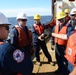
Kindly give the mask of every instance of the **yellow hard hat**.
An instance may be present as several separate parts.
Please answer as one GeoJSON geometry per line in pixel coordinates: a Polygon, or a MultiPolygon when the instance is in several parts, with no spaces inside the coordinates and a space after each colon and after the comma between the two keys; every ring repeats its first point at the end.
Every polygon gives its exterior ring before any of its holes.
{"type": "Polygon", "coordinates": [[[57,19],[61,19],[66,17],[64,16],[66,16],[64,12],[63,13],[62,11],[57,14],[57,19]]]}
{"type": "Polygon", "coordinates": [[[34,21],[36,19],[41,19],[40,15],[38,14],[37,13],[34,17],[34,21]]]}
{"type": "Polygon", "coordinates": [[[69,13],[69,9],[65,9],[64,11],[65,13],[69,13]]]}

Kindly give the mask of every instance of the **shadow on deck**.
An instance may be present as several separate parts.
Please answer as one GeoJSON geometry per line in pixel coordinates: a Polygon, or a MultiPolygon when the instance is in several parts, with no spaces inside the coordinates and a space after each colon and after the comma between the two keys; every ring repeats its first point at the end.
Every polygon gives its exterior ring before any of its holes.
{"type": "Polygon", "coordinates": [[[57,75],[54,73],[55,69],[56,71],[58,67],[56,62],[55,55],[55,51],[52,51],[50,45],[51,45],[49,41],[47,44],[47,46],[48,50],[52,58],[52,62],[55,64],[53,66],[46,61],[48,61],[46,57],[45,56],[41,50],[40,53],[40,60],[42,65],[40,66],[39,67],[36,63],[36,58],[33,59],[34,66],[33,73],[36,73],[36,75],[57,75]]]}

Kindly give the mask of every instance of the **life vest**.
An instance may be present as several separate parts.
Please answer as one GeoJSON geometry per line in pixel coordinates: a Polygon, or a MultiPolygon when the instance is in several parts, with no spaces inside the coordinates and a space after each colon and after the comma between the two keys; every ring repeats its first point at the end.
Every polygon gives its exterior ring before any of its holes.
{"type": "Polygon", "coordinates": [[[76,66],[76,32],[75,32],[71,35],[70,36],[67,43],[66,54],[65,56],[68,61],[73,65],[76,66]]]}
{"type": "Polygon", "coordinates": [[[33,68],[33,64],[29,54],[27,51],[27,50],[20,48],[22,49],[17,49],[11,45],[7,43],[3,43],[3,45],[1,42],[0,47],[0,70],[2,75],[7,75],[5,74],[10,75],[12,75],[12,73],[19,73],[25,75],[30,75],[32,72],[33,68]]]}
{"type": "Polygon", "coordinates": [[[32,41],[32,34],[27,28],[27,33],[21,28],[17,25],[15,26],[18,32],[18,43],[20,47],[25,47],[29,45],[32,41]]]}
{"type": "MultiPolygon", "coordinates": [[[[56,27],[54,31],[55,33],[60,34],[66,34],[67,32],[67,26],[63,26],[60,30],[59,32],[59,25],[56,25],[56,27]]],[[[66,45],[67,44],[67,40],[63,40],[55,37],[54,42],[59,44],[60,45],[66,45]]]]}
{"type": "Polygon", "coordinates": [[[41,25],[38,25],[34,24],[34,28],[36,32],[40,35],[44,32],[44,27],[41,23],[41,25]]]}

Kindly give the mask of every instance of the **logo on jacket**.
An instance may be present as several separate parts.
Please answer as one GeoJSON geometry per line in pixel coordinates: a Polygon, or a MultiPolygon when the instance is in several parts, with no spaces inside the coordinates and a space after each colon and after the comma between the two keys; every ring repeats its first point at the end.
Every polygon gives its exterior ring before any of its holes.
{"type": "Polygon", "coordinates": [[[13,57],[16,62],[17,60],[17,63],[19,63],[23,61],[24,59],[24,52],[22,52],[22,51],[18,49],[13,52],[13,57]]]}
{"type": "Polygon", "coordinates": [[[72,49],[70,48],[68,48],[68,54],[71,55],[72,53],[72,49]]]}

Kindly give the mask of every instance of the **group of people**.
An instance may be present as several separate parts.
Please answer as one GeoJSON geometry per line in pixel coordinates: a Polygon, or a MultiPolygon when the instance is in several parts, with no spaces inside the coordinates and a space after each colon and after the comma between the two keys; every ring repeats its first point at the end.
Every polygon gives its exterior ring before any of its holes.
{"type": "Polygon", "coordinates": [[[76,34],[75,36],[76,32],[76,8],[73,8],[70,13],[69,15],[69,9],[66,9],[63,13],[62,11],[58,13],[56,18],[57,20],[57,24],[53,29],[51,41],[52,46],[52,48],[54,44],[55,46],[55,52],[56,58],[58,65],[58,69],[54,72],[57,74],[62,73],[62,75],[69,75],[67,74],[71,75],[75,75],[76,74],[74,70],[73,72],[73,68],[75,71],[74,66],[75,68],[76,55],[75,50],[76,46],[75,48],[75,42],[76,36],[75,38],[76,34]]]}
{"type": "MultiPolygon", "coordinates": [[[[8,36],[9,30],[9,26],[11,25],[8,21],[8,20],[4,14],[0,12],[0,75],[34,75],[36,74],[32,73],[33,69],[33,63],[31,59],[32,55],[35,54],[36,60],[38,65],[41,65],[39,53],[39,52],[41,48],[43,52],[47,58],[49,64],[53,65],[52,58],[48,51],[48,49],[46,45],[45,39],[47,36],[48,35],[44,33],[44,30],[52,26],[50,25],[52,24],[45,25],[40,22],[41,18],[39,14],[36,14],[34,17],[34,22],[35,22],[32,26],[32,31],[30,31],[26,25],[27,19],[27,17],[25,13],[20,13],[18,14],[16,19],[18,23],[18,24],[11,28],[9,37],[11,37],[7,40],[6,40],[8,36]]],[[[51,42],[51,48],[53,49],[55,46],[55,53],[58,66],[58,70],[55,71],[56,74],[62,73],[62,75],[75,75],[76,67],[75,68],[76,60],[76,55],[75,51],[76,47],[75,48],[76,40],[76,8],[75,8],[71,10],[70,15],[69,17],[68,13],[69,15],[69,9],[66,9],[63,13],[62,11],[58,13],[56,19],[57,19],[57,25],[54,26],[51,35],[52,35],[51,42]]],[[[54,23],[55,25],[56,23],[56,22],[54,23]]]]}
{"type": "Polygon", "coordinates": [[[41,47],[45,55],[48,59],[48,63],[51,64],[52,64],[52,59],[48,51],[45,41],[45,39],[44,38],[48,35],[44,34],[44,30],[50,27],[49,23],[47,26],[45,26],[42,24],[41,24],[40,20],[41,18],[39,14],[36,14],[34,17],[34,21],[36,22],[32,25],[32,29],[34,30],[30,31],[26,25],[27,19],[27,17],[25,13],[22,13],[24,12],[18,14],[16,18],[16,19],[18,23],[18,24],[13,26],[10,30],[10,32],[9,39],[7,39],[9,31],[9,26],[11,25],[8,21],[8,20],[4,14],[0,12],[0,75],[34,75],[36,74],[32,73],[33,69],[33,63],[31,59],[31,58],[34,53],[36,58],[37,64],[37,65],[41,65],[40,61],[39,52],[41,47]]]}

